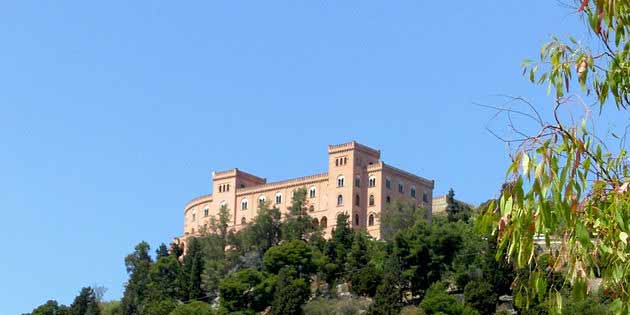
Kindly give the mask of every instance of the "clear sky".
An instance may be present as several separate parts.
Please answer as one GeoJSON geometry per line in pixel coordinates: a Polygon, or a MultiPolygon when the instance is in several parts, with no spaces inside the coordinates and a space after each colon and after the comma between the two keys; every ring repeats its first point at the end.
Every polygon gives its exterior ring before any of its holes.
{"type": "Polygon", "coordinates": [[[458,198],[476,204],[496,195],[508,161],[504,145],[484,130],[492,114],[473,103],[500,104],[503,100],[497,94],[522,95],[548,105],[544,89],[530,85],[520,74],[520,62],[527,57],[535,57],[550,34],[567,35],[582,27],[579,21],[555,1],[310,1],[110,1],[99,3],[88,1],[2,1],[0,7],[0,235],[4,245],[0,253],[0,314],[21,314],[52,298],[69,304],[82,286],[98,284],[108,288],[106,299],[119,299],[127,277],[122,258],[144,239],[154,247],[181,234],[183,205],[193,197],[210,192],[210,171],[237,167],[273,181],[326,171],[326,145],[354,140],[382,150],[382,160],[436,181],[435,196],[454,188],[458,198]]]}

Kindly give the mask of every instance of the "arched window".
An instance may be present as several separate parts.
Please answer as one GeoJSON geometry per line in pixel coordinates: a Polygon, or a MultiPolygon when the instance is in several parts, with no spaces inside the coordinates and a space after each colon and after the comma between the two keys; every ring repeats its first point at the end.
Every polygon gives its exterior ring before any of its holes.
{"type": "Polygon", "coordinates": [[[423,192],[423,200],[424,202],[428,202],[428,194],[425,192],[423,192]]]}
{"type": "Polygon", "coordinates": [[[410,194],[412,198],[416,198],[416,190],[415,186],[412,186],[410,190],[410,194]]]}
{"type": "Polygon", "coordinates": [[[388,178],[386,178],[386,180],[385,185],[387,189],[391,189],[391,180],[388,178]]]}
{"type": "Polygon", "coordinates": [[[320,227],[323,228],[327,228],[327,217],[325,216],[321,218],[320,223],[320,227]]]}
{"type": "Polygon", "coordinates": [[[316,218],[315,217],[312,221],[312,225],[315,227],[318,227],[319,225],[319,220],[316,218]]]}
{"type": "Polygon", "coordinates": [[[373,177],[373,176],[369,178],[369,187],[375,187],[376,185],[376,177],[373,177]]]}
{"type": "Polygon", "coordinates": [[[370,195],[369,198],[369,206],[374,206],[375,202],[375,198],[374,195],[370,195]]]}
{"type": "Polygon", "coordinates": [[[314,186],[310,187],[309,192],[309,198],[315,198],[316,196],[316,188],[317,187],[314,186]]]}
{"type": "Polygon", "coordinates": [[[360,187],[360,176],[357,175],[355,178],[355,187],[360,187]]]}
{"type": "Polygon", "coordinates": [[[344,187],[344,176],[341,175],[337,177],[337,187],[344,187]]]}
{"type": "Polygon", "coordinates": [[[368,219],[368,224],[369,226],[373,226],[374,224],[374,215],[372,214],[371,213],[368,219]]]}
{"type": "Polygon", "coordinates": [[[226,201],[221,201],[219,205],[221,206],[219,207],[227,207],[227,205],[226,201]]]}
{"type": "Polygon", "coordinates": [[[222,192],[222,185],[219,185],[218,188],[219,192],[222,192]]]}
{"type": "Polygon", "coordinates": [[[399,182],[398,185],[398,192],[400,193],[404,193],[404,186],[403,184],[399,182]]]}
{"type": "Polygon", "coordinates": [[[206,207],[204,209],[204,217],[208,217],[209,213],[209,209],[210,208],[206,207]]]}
{"type": "Polygon", "coordinates": [[[247,199],[243,199],[241,202],[241,210],[247,210],[248,208],[248,201],[247,199]]]}
{"type": "Polygon", "coordinates": [[[246,218],[244,217],[242,217],[241,221],[241,225],[245,225],[246,223],[246,218]]]}
{"type": "Polygon", "coordinates": [[[355,214],[354,219],[355,223],[354,221],[355,225],[359,225],[359,214],[355,214]]]}
{"type": "Polygon", "coordinates": [[[390,203],[391,201],[391,199],[389,195],[386,197],[386,203],[390,203]]]}
{"type": "Polygon", "coordinates": [[[195,221],[196,219],[196,209],[194,209],[192,213],[192,221],[195,221]]]}
{"type": "Polygon", "coordinates": [[[343,205],[343,197],[342,195],[338,195],[337,200],[337,205],[339,206],[343,205]]]}
{"type": "Polygon", "coordinates": [[[360,206],[360,197],[357,193],[357,195],[355,195],[355,206],[360,206]]]}
{"type": "Polygon", "coordinates": [[[281,204],[282,202],[282,193],[276,193],[275,198],[275,204],[281,204]]]}
{"type": "Polygon", "coordinates": [[[262,196],[259,196],[258,200],[258,204],[259,206],[263,205],[266,201],[266,197],[264,195],[260,195],[262,196]]]}

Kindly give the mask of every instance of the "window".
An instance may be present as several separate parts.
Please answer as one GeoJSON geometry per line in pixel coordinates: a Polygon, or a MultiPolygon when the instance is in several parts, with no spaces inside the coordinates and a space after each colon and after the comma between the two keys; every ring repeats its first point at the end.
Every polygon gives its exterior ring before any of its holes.
{"type": "Polygon", "coordinates": [[[355,213],[354,220],[355,225],[357,225],[358,227],[359,223],[359,216],[360,215],[356,214],[355,213]]]}
{"type": "Polygon", "coordinates": [[[344,165],[347,164],[347,157],[344,157],[343,159],[343,163],[344,165]]]}
{"type": "Polygon", "coordinates": [[[355,179],[355,187],[360,187],[360,176],[356,176],[355,179]]]}
{"type": "Polygon", "coordinates": [[[338,195],[337,200],[337,205],[339,206],[343,205],[343,197],[342,195],[338,195]]]}
{"type": "Polygon", "coordinates": [[[375,202],[375,198],[374,195],[370,195],[369,198],[369,206],[374,206],[375,202]]]}
{"type": "Polygon", "coordinates": [[[374,224],[374,215],[372,214],[371,213],[368,219],[368,224],[369,226],[373,226],[374,224]]]}
{"type": "Polygon", "coordinates": [[[230,184],[227,184],[227,190],[225,190],[229,192],[230,188],[230,184]]]}
{"type": "Polygon", "coordinates": [[[423,192],[423,196],[422,199],[424,202],[428,202],[428,194],[425,192],[423,192]]]}
{"type": "Polygon", "coordinates": [[[248,208],[248,201],[247,199],[243,199],[241,202],[241,210],[247,210],[248,208]]]}
{"type": "Polygon", "coordinates": [[[309,197],[311,198],[315,198],[316,196],[316,187],[311,187],[309,190],[309,197]]]}
{"type": "Polygon", "coordinates": [[[224,186],[220,185],[218,187],[219,192],[222,192],[223,187],[224,186]]]}
{"type": "Polygon", "coordinates": [[[275,204],[281,204],[282,202],[282,195],[281,193],[277,193],[275,196],[275,204]]]}
{"type": "Polygon", "coordinates": [[[319,226],[319,222],[317,218],[314,218],[312,221],[312,223],[313,227],[317,227],[319,226]]]}
{"type": "Polygon", "coordinates": [[[209,210],[207,206],[205,209],[204,207],[204,217],[208,217],[209,213],[209,210]]]}
{"type": "Polygon", "coordinates": [[[337,187],[344,187],[344,177],[342,176],[338,176],[337,181],[337,187]]]}
{"type": "Polygon", "coordinates": [[[391,200],[390,196],[387,196],[386,199],[386,203],[390,203],[391,201],[391,200]]]}
{"type": "Polygon", "coordinates": [[[391,189],[391,180],[388,178],[386,178],[386,187],[387,189],[391,189]]]}
{"type": "Polygon", "coordinates": [[[327,228],[327,217],[325,216],[321,218],[320,223],[320,227],[323,228],[327,228]]]}
{"type": "Polygon", "coordinates": [[[227,207],[227,205],[226,201],[221,201],[220,203],[220,207],[227,207]]]}
{"type": "Polygon", "coordinates": [[[337,158],[335,161],[335,165],[338,166],[339,166],[339,160],[341,159],[337,158]]]}
{"type": "Polygon", "coordinates": [[[399,183],[398,186],[398,192],[400,193],[404,193],[404,185],[401,183],[399,183]]]}
{"type": "Polygon", "coordinates": [[[355,206],[360,206],[360,197],[357,193],[357,195],[355,195],[355,206]]]}
{"type": "Polygon", "coordinates": [[[266,197],[264,195],[260,195],[262,196],[259,196],[258,200],[258,204],[259,206],[263,205],[266,201],[266,197]]]}
{"type": "Polygon", "coordinates": [[[412,186],[410,190],[410,194],[412,198],[416,198],[416,190],[415,186],[412,186]]]}
{"type": "Polygon", "coordinates": [[[246,218],[244,217],[242,217],[241,221],[241,225],[245,225],[246,223],[246,218]]]}
{"type": "Polygon", "coordinates": [[[193,228],[192,227],[191,233],[194,234],[195,233],[195,229],[193,228]]]}
{"type": "Polygon", "coordinates": [[[192,214],[192,221],[195,221],[196,219],[196,214],[194,211],[192,214]]]}
{"type": "Polygon", "coordinates": [[[245,185],[244,184],[240,184],[240,188],[245,188],[245,185]]]}
{"type": "Polygon", "coordinates": [[[369,187],[375,187],[376,185],[376,177],[370,177],[369,180],[369,187]]]}

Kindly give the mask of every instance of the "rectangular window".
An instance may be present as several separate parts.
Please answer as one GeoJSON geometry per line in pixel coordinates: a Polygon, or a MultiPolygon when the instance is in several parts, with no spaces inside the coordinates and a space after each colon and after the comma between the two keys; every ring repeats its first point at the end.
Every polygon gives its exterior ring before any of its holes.
{"type": "Polygon", "coordinates": [[[386,187],[387,189],[391,189],[391,183],[390,179],[386,179],[386,187]]]}
{"type": "Polygon", "coordinates": [[[360,178],[356,177],[358,178],[355,178],[355,187],[360,187],[360,178]]]}

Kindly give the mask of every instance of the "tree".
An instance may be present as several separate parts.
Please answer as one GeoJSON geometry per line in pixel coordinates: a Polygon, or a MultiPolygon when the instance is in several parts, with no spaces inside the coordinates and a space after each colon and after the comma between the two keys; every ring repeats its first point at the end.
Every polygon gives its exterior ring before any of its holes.
{"type": "Polygon", "coordinates": [[[309,284],[306,279],[299,277],[297,271],[292,267],[285,267],[279,272],[277,285],[272,304],[271,314],[276,315],[298,315],[303,314],[302,307],[310,295],[310,291],[309,284]]]}
{"type": "Polygon", "coordinates": [[[464,294],[465,304],[477,310],[481,314],[491,314],[495,312],[496,304],[498,300],[497,294],[492,289],[493,286],[482,280],[472,281],[467,284],[464,290],[464,294]]]}
{"type": "Polygon", "coordinates": [[[83,287],[78,296],[74,300],[70,307],[69,312],[70,315],[100,315],[100,309],[94,291],[91,287],[83,287]]]}
{"type": "Polygon", "coordinates": [[[163,257],[165,257],[169,255],[169,252],[167,246],[163,243],[162,242],[156,251],[156,261],[163,257]]]}
{"type": "Polygon", "coordinates": [[[444,274],[449,271],[456,256],[463,245],[462,230],[465,222],[450,223],[441,218],[435,218],[430,226],[424,221],[418,221],[413,227],[403,230],[396,234],[393,244],[393,252],[400,260],[406,285],[414,295],[422,295],[429,285],[441,279],[444,274]]]}
{"type": "Polygon", "coordinates": [[[446,197],[447,205],[446,211],[449,222],[454,222],[461,221],[468,222],[472,211],[470,207],[458,201],[454,198],[455,194],[453,189],[451,188],[448,193],[446,197]]]}
{"type": "Polygon", "coordinates": [[[307,193],[306,188],[300,188],[295,190],[292,197],[292,203],[286,216],[282,231],[282,239],[287,240],[306,239],[309,234],[317,231],[317,228],[314,227],[312,218],[308,214],[308,205],[306,197],[307,193]]]}
{"type": "Polygon", "coordinates": [[[367,265],[356,271],[350,273],[351,284],[352,284],[351,288],[352,292],[362,296],[369,296],[371,297],[375,295],[379,284],[381,283],[383,276],[381,272],[371,265],[367,265]]]}
{"type": "Polygon", "coordinates": [[[59,305],[57,301],[53,300],[49,300],[44,304],[39,306],[32,311],[29,315],[70,315],[69,310],[67,306],[63,305],[59,305]]]}
{"type": "Polygon", "coordinates": [[[392,203],[388,203],[381,215],[381,229],[383,232],[383,239],[388,240],[392,240],[396,232],[402,230],[412,227],[417,221],[426,221],[426,213],[425,209],[419,207],[404,199],[396,198],[392,203]]]}
{"type": "MultiPolygon", "coordinates": [[[[446,290],[446,286],[440,282],[435,282],[428,290],[420,305],[425,314],[430,315],[445,315],[480,314],[477,312],[467,308],[465,306],[458,302],[456,298],[448,294],[446,290]]],[[[482,313],[485,314],[493,314],[491,313],[482,313]]]]}
{"type": "Polygon", "coordinates": [[[125,263],[127,271],[130,275],[129,281],[127,282],[121,303],[123,315],[134,315],[141,314],[147,300],[148,295],[149,277],[149,272],[152,262],[149,252],[150,248],[149,244],[143,241],[136,246],[134,252],[128,255],[125,259],[125,263]]]}
{"type": "Polygon", "coordinates": [[[264,253],[268,249],[273,246],[277,245],[281,237],[281,214],[278,208],[269,208],[266,202],[259,205],[259,206],[257,215],[244,232],[247,234],[249,248],[256,248],[260,253],[264,253]]]}
{"type": "Polygon", "coordinates": [[[227,312],[234,312],[239,311],[247,313],[260,312],[270,305],[270,301],[272,300],[277,278],[273,275],[255,270],[256,269],[247,268],[231,274],[220,282],[220,287],[221,307],[227,312]]]}
{"type": "Polygon", "coordinates": [[[311,248],[304,241],[298,240],[293,240],[270,248],[264,255],[263,262],[266,270],[272,273],[277,274],[283,267],[293,267],[300,278],[308,278],[308,275],[315,271],[315,265],[312,259],[313,256],[311,248]]]}
{"type": "Polygon", "coordinates": [[[150,293],[150,299],[153,301],[157,301],[183,299],[187,298],[186,282],[184,281],[182,267],[176,257],[170,255],[159,258],[150,268],[149,275],[149,282],[148,289],[150,293]]]}
{"type": "Polygon", "coordinates": [[[204,261],[201,242],[196,238],[192,237],[189,241],[186,255],[184,257],[183,266],[183,270],[185,281],[187,296],[187,300],[197,300],[206,297],[202,289],[202,276],[204,265],[204,261]]]}
{"type": "Polygon", "coordinates": [[[213,216],[210,219],[210,229],[212,233],[220,236],[220,239],[223,240],[224,249],[227,242],[229,233],[229,225],[231,217],[230,212],[226,204],[220,206],[218,216],[218,218],[213,216]]]}
{"type": "Polygon", "coordinates": [[[174,309],[169,315],[213,315],[214,313],[210,305],[206,303],[198,301],[193,301],[187,304],[183,304],[174,309]]]}
{"type": "Polygon", "coordinates": [[[325,254],[328,262],[323,267],[327,282],[331,283],[339,277],[344,271],[349,252],[353,242],[354,232],[350,226],[348,221],[349,217],[347,214],[342,213],[337,216],[336,224],[335,228],[332,232],[332,238],[326,243],[325,254]]]}
{"type": "Polygon", "coordinates": [[[584,297],[587,293],[587,284],[594,275],[601,276],[603,288],[614,296],[613,313],[626,314],[630,309],[630,277],[627,272],[627,262],[630,257],[628,242],[630,215],[630,199],[628,179],[630,168],[625,141],[626,128],[602,131],[594,126],[604,118],[591,115],[590,104],[599,104],[599,113],[611,113],[603,108],[613,107],[615,119],[625,114],[630,102],[630,31],[630,3],[626,1],[581,0],[575,10],[582,17],[597,43],[593,46],[572,37],[565,41],[555,37],[541,49],[539,61],[524,60],[524,72],[534,84],[548,84],[548,91],[554,91],[554,98],[549,115],[541,114],[530,104],[518,98],[529,111],[500,108],[503,112],[530,119],[535,128],[533,133],[524,133],[522,128],[512,127],[518,135],[516,139],[503,139],[515,147],[511,155],[512,163],[508,169],[508,184],[504,186],[497,211],[489,207],[487,222],[492,224],[499,239],[499,249],[519,268],[532,269],[523,285],[531,285],[530,290],[515,290],[528,293],[516,297],[525,304],[539,296],[551,297],[555,312],[562,312],[563,296],[557,287],[545,285],[548,265],[541,264],[541,253],[549,254],[546,259],[552,268],[561,269],[575,296],[584,297]],[[536,238],[548,248],[554,242],[561,242],[556,251],[537,251],[536,238]],[[582,114],[567,112],[572,102],[585,109],[582,114]],[[613,141],[619,141],[619,149],[614,145],[613,141]],[[552,117],[545,121],[544,116],[552,117]]]}
{"type": "Polygon", "coordinates": [[[401,267],[397,257],[391,255],[385,265],[384,273],[382,282],[378,287],[374,298],[374,302],[369,309],[368,314],[373,315],[392,315],[399,314],[402,307],[402,278],[400,273],[401,267]]]}

